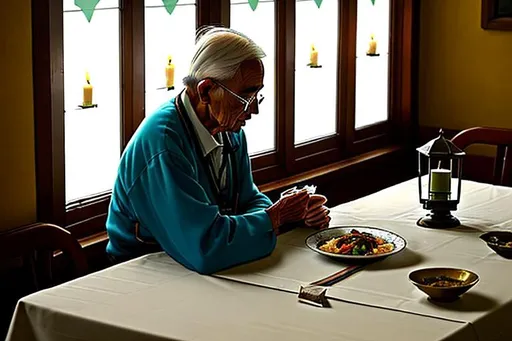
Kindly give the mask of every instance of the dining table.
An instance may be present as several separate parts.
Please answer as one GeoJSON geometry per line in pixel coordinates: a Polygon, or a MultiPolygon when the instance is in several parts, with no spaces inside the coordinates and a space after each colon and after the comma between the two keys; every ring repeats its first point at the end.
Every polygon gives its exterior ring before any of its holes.
{"type": "Polygon", "coordinates": [[[324,288],[328,306],[321,307],[304,303],[298,296],[301,288],[350,266],[342,261],[320,254],[306,246],[305,241],[315,230],[300,227],[278,236],[275,250],[267,257],[210,275],[202,275],[187,269],[163,252],[151,253],[24,297],[18,301],[7,336],[7,341],[60,340],[257,340],[438,341],[487,341],[512,339],[507,325],[512,312],[512,261],[497,254],[479,237],[488,231],[512,231],[512,188],[462,179],[460,203],[454,213],[461,222],[459,227],[434,229],[417,226],[417,221],[427,213],[418,200],[418,179],[414,178],[361,198],[331,208],[331,228],[340,226],[353,227],[373,227],[390,231],[404,238],[407,244],[401,252],[364,266],[361,270],[338,282],[324,288]],[[449,267],[465,269],[478,274],[479,282],[456,301],[442,303],[431,300],[410,282],[409,273],[426,267],[449,267]]]}

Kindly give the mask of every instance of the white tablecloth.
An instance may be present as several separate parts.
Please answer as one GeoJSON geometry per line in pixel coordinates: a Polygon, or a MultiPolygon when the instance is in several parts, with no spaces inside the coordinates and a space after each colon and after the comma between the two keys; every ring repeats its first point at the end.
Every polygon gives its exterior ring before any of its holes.
{"type": "Polygon", "coordinates": [[[512,313],[512,288],[508,284],[512,276],[512,263],[494,254],[477,236],[484,230],[512,228],[512,189],[467,182],[463,186],[463,198],[457,215],[463,223],[463,227],[447,231],[423,229],[415,225],[416,220],[425,213],[417,202],[417,183],[413,180],[333,209],[333,225],[369,225],[393,230],[408,240],[407,250],[372,266],[330,288],[328,292],[332,308],[319,308],[298,303],[296,293],[300,284],[313,281],[340,269],[340,265],[305,248],[304,237],[312,231],[296,230],[279,237],[277,249],[270,257],[211,276],[202,276],[187,270],[162,253],[150,255],[98,272],[77,280],[25,297],[18,303],[7,340],[241,340],[275,340],[279,339],[310,340],[315,338],[345,340],[480,340],[509,339],[505,336],[505,318],[512,313]],[[433,265],[464,267],[477,272],[482,280],[457,303],[438,305],[428,302],[423,294],[408,283],[407,274],[414,269],[433,265]]]}
{"type": "MultiPolygon", "coordinates": [[[[482,233],[493,230],[512,230],[512,189],[467,181],[463,182],[463,193],[459,210],[453,213],[461,220],[462,225],[456,229],[436,230],[418,227],[415,222],[426,213],[418,203],[417,179],[387,189],[375,194],[335,208],[332,212],[333,220],[332,226],[341,225],[353,225],[372,226],[393,231],[404,237],[408,241],[407,249],[403,252],[373,265],[328,289],[328,297],[339,300],[448,320],[471,323],[480,338],[499,338],[512,312],[512,261],[503,258],[492,251],[479,237],[482,233]],[[408,274],[415,269],[434,266],[463,268],[474,271],[480,276],[480,282],[458,302],[447,304],[434,304],[427,300],[425,295],[408,282],[408,274]]],[[[279,239],[277,251],[266,259],[222,272],[216,276],[297,293],[301,284],[309,283],[335,272],[344,266],[321,255],[312,256],[303,241],[311,231],[295,230],[279,239]]]]}

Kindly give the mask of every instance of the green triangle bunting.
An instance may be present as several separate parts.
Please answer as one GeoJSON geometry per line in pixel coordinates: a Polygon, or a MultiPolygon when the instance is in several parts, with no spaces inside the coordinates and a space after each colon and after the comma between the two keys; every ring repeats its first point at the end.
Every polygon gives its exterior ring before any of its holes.
{"type": "Polygon", "coordinates": [[[260,0],[248,0],[250,6],[253,11],[255,11],[258,5],[259,1],[260,0]]]}
{"type": "Polygon", "coordinates": [[[79,7],[84,14],[89,23],[90,22],[92,18],[95,9],[100,0],[75,0],[75,5],[79,7]]]}
{"type": "Polygon", "coordinates": [[[375,6],[375,1],[377,0],[371,0],[373,6],[374,4],[375,6]]]}
{"type": "Polygon", "coordinates": [[[169,15],[173,15],[172,14],[178,2],[178,0],[162,0],[164,6],[169,14],[169,15]]]}
{"type": "Polygon", "coordinates": [[[322,4],[323,0],[314,0],[318,8],[320,8],[321,4],[322,4]]]}

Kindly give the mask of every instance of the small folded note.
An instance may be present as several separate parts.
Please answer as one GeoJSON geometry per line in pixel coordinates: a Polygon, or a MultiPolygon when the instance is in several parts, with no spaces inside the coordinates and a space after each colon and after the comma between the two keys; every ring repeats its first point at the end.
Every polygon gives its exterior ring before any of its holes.
{"type": "Polygon", "coordinates": [[[295,186],[281,193],[281,197],[283,197],[285,195],[292,194],[305,190],[307,191],[309,195],[315,194],[316,192],[317,187],[313,185],[305,185],[302,189],[298,189],[297,186],[295,186]]]}
{"type": "Polygon", "coordinates": [[[313,185],[310,186],[308,185],[304,186],[303,189],[305,189],[308,193],[309,194],[311,195],[316,193],[316,191],[317,187],[313,185]]]}
{"type": "Polygon", "coordinates": [[[300,287],[299,293],[298,297],[299,301],[305,303],[313,305],[319,307],[330,307],[329,303],[326,297],[327,288],[319,286],[309,285],[305,287],[301,286],[300,287]]]}

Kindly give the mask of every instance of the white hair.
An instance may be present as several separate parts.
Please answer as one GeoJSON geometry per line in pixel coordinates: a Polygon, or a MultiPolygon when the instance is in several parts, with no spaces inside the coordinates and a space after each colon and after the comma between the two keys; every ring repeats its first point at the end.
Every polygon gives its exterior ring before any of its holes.
{"type": "Polygon", "coordinates": [[[208,78],[221,81],[233,78],[238,70],[242,61],[254,59],[261,59],[266,56],[263,50],[249,38],[241,33],[229,28],[206,26],[198,30],[196,39],[195,52],[191,62],[188,76],[184,80],[184,84],[188,86],[194,86],[203,79],[208,78]]]}

